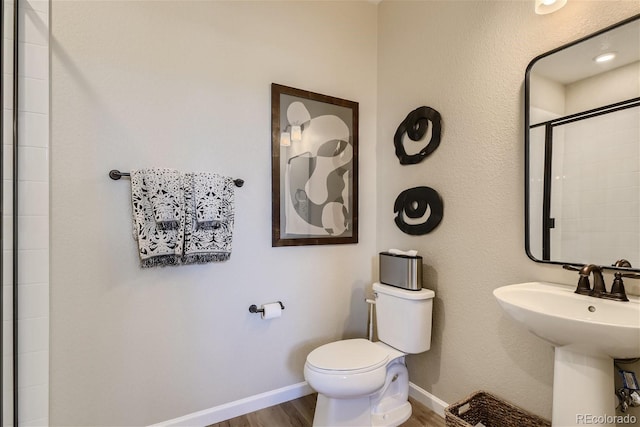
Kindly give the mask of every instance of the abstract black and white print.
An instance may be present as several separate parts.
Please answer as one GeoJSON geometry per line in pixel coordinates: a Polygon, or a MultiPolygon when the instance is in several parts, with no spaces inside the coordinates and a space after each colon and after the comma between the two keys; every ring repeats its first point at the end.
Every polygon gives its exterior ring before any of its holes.
{"type": "Polygon", "coordinates": [[[311,100],[300,100],[295,97],[282,95],[282,108],[287,113],[281,119],[283,128],[299,125],[301,129],[301,139],[281,148],[281,163],[283,196],[281,201],[282,227],[281,231],[282,237],[297,236],[313,236],[340,237],[351,236],[353,229],[352,195],[350,191],[353,178],[353,167],[354,151],[351,132],[351,111],[344,107],[329,105],[311,100]]]}

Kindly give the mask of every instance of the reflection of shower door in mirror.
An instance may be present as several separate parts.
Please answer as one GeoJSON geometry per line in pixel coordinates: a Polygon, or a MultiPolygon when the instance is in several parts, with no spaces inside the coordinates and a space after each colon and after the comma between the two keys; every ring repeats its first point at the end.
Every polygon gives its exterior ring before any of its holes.
{"type": "Polygon", "coordinates": [[[542,152],[545,173],[542,179],[542,210],[538,212],[539,224],[542,230],[542,260],[567,259],[584,263],[594,259],[607,259],[608,254],[616,253],[635,260],[640,259],[640,171],[640,150],[637,142],[640,138],[640,126],[638,121],[640,106],[640,99],[634,99],[627,102],[561,118],[552,119],[532,126],[531,144],[540,147],[536,152],[542,152]]]}

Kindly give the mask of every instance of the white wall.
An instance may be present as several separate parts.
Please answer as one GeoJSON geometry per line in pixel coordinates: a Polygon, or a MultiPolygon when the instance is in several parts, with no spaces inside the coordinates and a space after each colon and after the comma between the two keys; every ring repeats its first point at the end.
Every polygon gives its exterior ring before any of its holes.
{"type": "Polygon", "coordinates": [[[640,3],[629,1],[570,1],[560,12],[544,16],[534,15],[533,2],[477,1],[383,1],[379,6],[378,107],[378,132],[377,169],[386,173],[378,175],[378,248],[397,247],[419,249],[426,263],[426,286],[435,290],[433,343],[429,352],[407,358],[412,382],[448,402],[454,402],[479,389],[489,390],[529,410],[550,418],[553,356],[552,347],[519,327],[501,311],[492,295],[493,289],[503,285],[534,280],[550,280],[575,286],[577,276],[554,266],[537,264],[528,259],[524,250],[524,140],[523,106],[525,69],[531,59],[549,50],[640,12],[640,3]],[[444,121],[443,138],[439,148],[421,164],[401,167],[393,152],[393,134],[409,111],[422,105],[433,107],[441,113],[444,121]],[[419,185],[431,186],[443,196],[445,217],[439,227],[429,234],[417,238],[404,234],[394,224],[393,201],[402,190],[419,185]]]}
{"type": "MultiPolygon", "coordinates": [[[[26,0],[21,2],[18,12],[19,70],[18,189],[19,193],[18,216],[18,289],[19,295],[18,318],[19,324],[18,343],[18,412],[20,425],[48,425],[49,315],[49,243],[48,239],[49,217],[49,62],[49,5],[48,1],[26,0]]],[[[2,139],[4,154],[3,174],[4,196],[3,209],[3,286],[4,298],[3,317],[4,345],[3,424],[9,425],[13,422],[12,369],[12,279],[13,167],[12,163],[13,107],[13,15],[15,2],[6,2],[3,30],[5,53],[3,60],[4,86],[4,132],[2,139]]]]}
{"type": "Polygon", "coordinates": [[[369,2],[98,2],[56,1],[52,3],[51,367],[51,425],[143,425],[170,419],[303,381],[302,369],[307,353],[319,344],[344,337],[366,334],[365,290],[373,279],[372,260],[375,256],[376,32],[376,5],[369,2]],[[360,243],[353,245],[271,248],[271,115],[270,84],[274,82],[356,101],[360,108],[360,243]],[[208,170],[244,179],[246,185],[237,191],[232,260],[223,263],[140,270],[132,234],[129,180],[113,181],[107,177],[109,169],[128,170],[147,166],[172,167],[183,170],[208,170]],[[286,307],[282,318],[266,322],[248,311],[248,306],[281,299],[286,307]]]}
{"type": "MultiPolygon", "coordinates": [[[[530,73],[530,88],[532,88],[530,95],[530,106],[561,116],[566,114],[566,103],[565,86],[558,82],[549,79],[534,72],[530,73]]],[[[542,119],[538,120],[534,117],[530,117],[531,124],[538,124],[542,119]]]]}

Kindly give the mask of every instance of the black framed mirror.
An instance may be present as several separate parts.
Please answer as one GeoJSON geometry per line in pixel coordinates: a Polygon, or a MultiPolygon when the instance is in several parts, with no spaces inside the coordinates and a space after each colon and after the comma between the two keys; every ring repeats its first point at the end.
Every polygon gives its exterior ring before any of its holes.
{"type": "Polygon", "coordinates": [[[534,58],[527,67],[525,77],[525,244],[527,254],[533,261],[560,264],[595,264],[610,266],[620,259],[629,259],[633,270],[640,271],[640,14],[534,58]]]}

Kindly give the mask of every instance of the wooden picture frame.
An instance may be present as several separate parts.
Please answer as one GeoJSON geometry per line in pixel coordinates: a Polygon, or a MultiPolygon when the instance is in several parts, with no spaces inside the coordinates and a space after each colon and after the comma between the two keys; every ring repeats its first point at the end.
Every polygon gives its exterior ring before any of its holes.
{"type": "Polygon", "coordinates": [[[271,87],[272,117],[272,246],[291,246],[358,243],[358,103],[346,100],[273,83],[271,87]]]}

